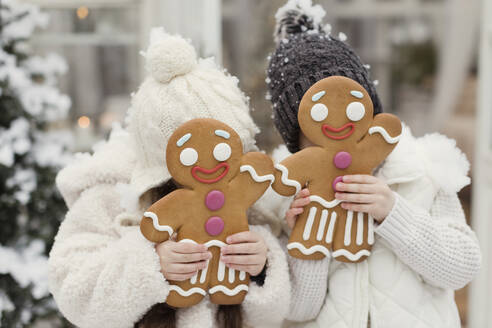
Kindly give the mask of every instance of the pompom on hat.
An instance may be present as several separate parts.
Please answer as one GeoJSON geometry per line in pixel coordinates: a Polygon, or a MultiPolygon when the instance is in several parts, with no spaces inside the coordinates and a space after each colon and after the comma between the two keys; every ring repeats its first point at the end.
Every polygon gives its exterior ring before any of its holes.
{"type": "Polygon", "coordinates": [[[151,188],[159,186],[171,178],[165,160],[167,142],[173,131],[186,121],[197,118],[214,118],[231,126],[240,135],[245,151],[256,150],[254,137],[259,131],[249,114],[248,100],[238,87],[238,79],[219,69],[212,59],[198,59],[194,48],[188,41],[177,35],[169,35],[161,28],[154,28],[151,33],[149,48],[142,54],[146,59],[146,68],[149,74],[132,98],[128,119],[129,130],[136,146],[137,162],[131,178],[131,184],[140,195],[151,188]]]}
{"type": "Polygon", "coordinates": [[[299,137],[300,129],[297,119],[298,106],[305,92],[316,82],[324,78],[337,75],[347,77],[356,81],[366,89],[372,100],[374,107],[374,116],[383,110],[373,82],[370,79],[368,70],[351,47],[345,43],[346,36],[340,32],[338,39],[330,35],[331,29],[330,25],[321,26],[325,12],[320,5],[312,5],[311,0],[289,0],[283,7],[279,8],[276,14],[276,25],[274,36],[277,46],[271,57],[267,71],[267,77],[268,89],[273,107],[274,124],[281,135],[289,151],[293,153],[299,150],[299,137]]]}
{"type": "Polygon", "coordinates": [[[155,80],[162,83],[166,83],[176,76],[183,75],[193,70],[197,64],[197,56],[195,50],[192,45],[181,37],[166,34],[162,28],[158,28],[151,31],[150,40],[150,46],[145,54],[146,60],[146,68],[155,80]]]}

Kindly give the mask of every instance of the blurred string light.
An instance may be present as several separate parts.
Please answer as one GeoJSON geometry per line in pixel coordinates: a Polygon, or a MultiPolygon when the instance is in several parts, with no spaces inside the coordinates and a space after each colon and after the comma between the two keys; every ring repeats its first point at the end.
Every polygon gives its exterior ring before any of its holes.
{"type": "Polygon", "coordinates": [[[82,117],[79,117],[77,122],[79,127],[82,128],[87,128],[89,127],[91,122],[89,117],[85,116],[80,116],[82,117]]]}
{"type": "Polygon", "coordinates": [[[76,11],[77,17],[81,20],[85,19],[89,14],[89,10],[88,7],[84,6],[79,6],[76,11]]]}

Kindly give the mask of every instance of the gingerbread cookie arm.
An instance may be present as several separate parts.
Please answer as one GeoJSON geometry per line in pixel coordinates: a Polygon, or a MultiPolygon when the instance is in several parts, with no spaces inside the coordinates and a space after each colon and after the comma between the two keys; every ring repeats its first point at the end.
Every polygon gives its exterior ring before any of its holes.
{"type": "Polygon", "coordinates": [[[235,178],[231,180],[230,185],[232,190],[237,191],[243,190],[248,192],[241,193],[241,199],[248,208],[265,192],[274,180],[273,170],[274,171],[273,163],[270,157],[263,153],[259,152],[248,152],[241,158],[240,173],[235,178]]]}
{"type": "Polygon", "coordinates": [[[357,148],[360,153],[366,158],[370,167],[373,168],[380,164],[391,152],[397,144],[401,136],[402,130],[402,125],[400,120],[394,115],[385,113],[376,115],[364,138],[358,143],[357,148]]]}
{"type": "Polygon", "coordinates": [[[140,224],[140,229],[145,238],[153,242],[159,243],[169,239],[171,235],[179,229],[182,223],[184,215],[182,209],[183,207],[187,208],[183,205],[183,199],[187,199],[185,194],[193,192],[188,190],[181,189],[173,192],[160,199],[145,211],[140,224]]]}
{"type": "Polygon", "coordinates": [[[316,162],[312,160],[322,151],[320,147],[308,147],[288,157],[281,162],[275,165],[275,180],[271,187],[279,194],[285,196],[291,196],[298,193],[307,182],[307,177],[310,171],[309,165],[316,162]]]}

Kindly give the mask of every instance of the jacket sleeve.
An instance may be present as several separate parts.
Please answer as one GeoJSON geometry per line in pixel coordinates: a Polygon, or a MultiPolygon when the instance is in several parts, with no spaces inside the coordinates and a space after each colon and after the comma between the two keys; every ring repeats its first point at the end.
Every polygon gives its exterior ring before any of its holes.
{"type": "Polygon", "coordinates": [[[439,191],[429,212],[412,204],[395,192],[396,201],[392,210],[383,222],[374,231],[385,239],[400,259],[410,267],[421,275],[428,283],[441,288],[459,289],[469,283],[479,270],[481,262],[481,254],[478,242],[475,234],[467,224],[462,207],[456,193],[448,193],[439,191]]]}
{"type": "Polygon", "coordinates": [[[331,259],[327,257],[317,261],[297,259],[287,254],[290,276],[291,276],[292,294],[288,315],[286,317],[287,320],[299,322],[311,320],[317,317],[323,304],[328,291],[328,281],[329,267],[331,259]]]}
{"type": "Polygon", "coordinates": [[[62,313],[73,323],[81,327],[131,327],[153,304],[165,301],[168,293],[168,284],[160,271],[159,259],[153,245],[142,236],[138,226],[116,228],[115,217],[122,212],[118,195],[113,184],[99,184],[83,191],[71,207],[57,235],[49,257],[50,275],[50,289],[62,313]]]}
{"type": "Polygon", "coordinates": [[[242,304],[245,325],[255,327],[266,327],[279,326],[286,316],[288,311],[291,292],[287,262],[286,257],[278,241],[266,226],[250,226],[250,229],[260,234],[263,238],[268,246],[267,261],[267,267],[264,282],[261,286],[252,281],[250,284],[249,290],[242,304]]]}

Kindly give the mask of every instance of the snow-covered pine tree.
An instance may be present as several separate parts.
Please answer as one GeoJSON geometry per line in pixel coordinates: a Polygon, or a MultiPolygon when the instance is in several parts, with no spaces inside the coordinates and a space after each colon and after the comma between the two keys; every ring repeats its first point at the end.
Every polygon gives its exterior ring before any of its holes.
{"type": "MultiPolygon", "coordinates": [[[[35,28],[46,26],[48,18],[38,7],[15,0],[0,0],[0,7],[0,327],[26,327],[43,318],[56,318],[58,315],[55,304],[48,291],[47,266],[47,255],[58,227],[66,209],[54,183],[56,173],[69,157],[67,146],[71,136],[68,132],[48,131],[49,127],[66,116],[71,104],[69,98],[58,90],[56,86],[59,75],[65,72],[68,67],[62,58],[54,54],[44,57],[32,56],[27,42],[35,28]]],[[[61,319],[54,326],[67,324],[61,319]]]]}

